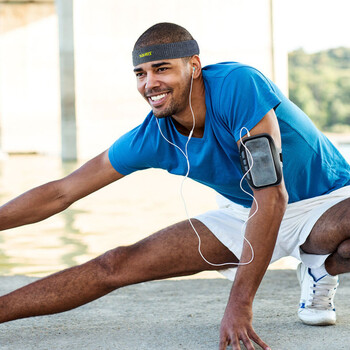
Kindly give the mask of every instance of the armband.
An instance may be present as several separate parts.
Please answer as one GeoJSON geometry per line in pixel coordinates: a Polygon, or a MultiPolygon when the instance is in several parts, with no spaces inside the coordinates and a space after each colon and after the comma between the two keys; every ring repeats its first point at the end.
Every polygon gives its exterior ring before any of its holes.
{"type": "Polygon", "coordinates": [[[242,170],[245,175],[245,178],[249,185],[254,189],[259,189],[278,185],[282,180],[282,153],[276,147],[272,137],[268,134],[264,133],[247,137],[241,140],[240,149],[240,161],[242,170]]]}

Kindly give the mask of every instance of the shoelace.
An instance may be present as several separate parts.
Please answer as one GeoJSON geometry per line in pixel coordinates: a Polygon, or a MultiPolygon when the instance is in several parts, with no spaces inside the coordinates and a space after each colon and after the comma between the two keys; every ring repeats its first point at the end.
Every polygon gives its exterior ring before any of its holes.
{"type": "Polygon", "coordinates": [[[332,303],[332,299],[336,291],[336,289],[338,285],[338,282],[335,287],[333,284],[328,284],[314,283],[311,287],[311,295],[310,293],[311,298],[309,299],[310,305],[308,305],[308,308],[311,308],[319,310],[332,309],[333,307],[332,303]]]}

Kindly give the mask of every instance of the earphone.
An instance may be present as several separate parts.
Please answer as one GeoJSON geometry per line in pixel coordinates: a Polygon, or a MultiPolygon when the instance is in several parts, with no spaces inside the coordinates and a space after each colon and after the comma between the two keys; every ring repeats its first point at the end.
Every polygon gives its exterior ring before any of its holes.
{"type": "MultiPolygon", "coordinates": [[[[248,221],[257,213],[258,209],[258,203],[255,197],[248,192],[242,187],[242,183],[244,179],[253,167],[253,161],[251,162],[251,166],[243,176],[240,181],[240,189],[251,197],[252,197],[256,205],[256,208],[253,214],[249,216],[247,220],[242,224],[241,231],[242,236],[249,246],[251,250],[252,255],[249,261],[245,262],[237,262],[219,263],[219,264],[210,262],[206,259],[201,251],[201,238],[193,224],[188,211],[185,199],[183,193],[183,187],[184,183],[188,177],[190,170],[190,165],[188,155],[188,143],[192,137],[195,126],[195,116],[192,107],[191,99],[193,84],[193,77],[195,70],[194,66],[193,69],[191,80],[189,96],[189,105],[191,112],[193,120],[193,124],[183,151],[178,145],[177,145],[168,140],[163,134],[161,129],[157,117],[156,121],[161,135],[168,143],[172,145],[176,148],[182,153],[186,160],[187,164],[187,171],[183,178],[180,188],[180,193],[188,221],[190,224],[198,239],[198,251],[203,260],[210,265],[218,267],[230,265],[235,265],[237,266],[250,264],[254,258],[254,250],[250,242],[245,236],[243,231],[246,226],[248,221]]],[[[250,136],[248,128],[243,127],[240,131],[240,139],[242,142],[242,131],[246,128],[248,136],[250,136]]],[[[243,143],[248,155],[252,158],[250,152],[243,143]]]]}

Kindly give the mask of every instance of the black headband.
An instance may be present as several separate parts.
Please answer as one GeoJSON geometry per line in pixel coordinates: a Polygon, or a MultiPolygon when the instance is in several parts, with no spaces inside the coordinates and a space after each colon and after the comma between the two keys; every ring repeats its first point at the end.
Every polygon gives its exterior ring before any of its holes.
{"type": "Polygon", "coordinates": [[[160,60],[167,59],[172,59],[185,57],[189,57],[199,54],[199,47],[196,40],[187,40],[189,41],[184,41],[164,44],[148,46],[140,49],[134,50],[132,53],[133,61],[133,65],[136,66],[143,63],[160,60]]]}

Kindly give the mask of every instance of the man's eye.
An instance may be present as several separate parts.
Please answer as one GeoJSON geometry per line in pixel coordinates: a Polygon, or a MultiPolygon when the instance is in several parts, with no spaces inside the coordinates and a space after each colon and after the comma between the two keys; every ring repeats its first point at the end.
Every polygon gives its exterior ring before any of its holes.
{"type": "Polygon", "coordinates": [[[144,75],[144,73],[142,72],[138,72],[140,73],[136,73],[136,77],[139,78],[143,77],[144,75]]]}
{"type": "Polygon", "coordinates": [[[165,71],[169,68],[165,67],[161,67],[157,69],[159,70],[157,71],[161,72],[165,71]]]}

